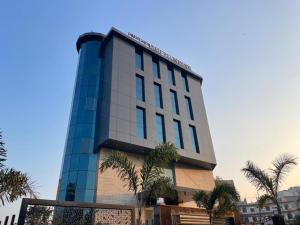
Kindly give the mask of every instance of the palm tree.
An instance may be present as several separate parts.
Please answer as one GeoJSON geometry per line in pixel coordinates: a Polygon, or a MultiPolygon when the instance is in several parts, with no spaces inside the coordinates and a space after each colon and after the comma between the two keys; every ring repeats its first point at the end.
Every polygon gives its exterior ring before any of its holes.
{"type": "Polygon", "coordinates": [[[272,201],[276,205],[277,209],[279,215],[282,216],[282,214],[278,198],[278,192],[282,183],[284,178],[293,166],[297,165],[297,158],[291,155],[287,154],[283,154],[276,159],[272,162],[273,168],[270,169],[270,173],[268,173],[264,170],[261,169],[252,162],[247,160],[246,166],[242,170],[247,179],[255,186],[258,191],[262,191],[265,193],[259,197],[258,201],[259,207],[263,207],[268,200],[272,201]]]}
{"type": "Polygon", "coordinates": [[[177,150],[174,144],[168,142],[157,146],[146,156],[143,163],[141,168],[137,169],[135,164],[131,161],[125,153],[118,151],[113,151],[113,153],[102,161],[100,167],[100,171],[102,172],[107,169],[110,168],[117,171],[120,178],[128,187],[129,190],[133,192],[136,197],[137,201],[138,213],[138,224],[141,224],[141,217],[142,209],[145,205],[146,200],[150,195],[158,197],[161,195],[170,193],[170,190],[172,190],[172,180],[168,177],[164,176],[164,168],[168,166],[172,161],[177,161],[179,157],[177,150]]]}
{"type": "Polygon", "coordinates": [[[212,224],[212,219],[219,216],[224,215],[226,212],[235,210],[236,208],[236,203],[239,201],[240,197],[237,191],[233,185],[226,183],[221,180],[216,180],[214,189],[211,191],[205,191],[201,190],[195,193],[194,197],[193,197],[195,202],[199,208],[204,208],[207,212],[209,219],[210,224],[212,224]]]}
{"type": "Polygon", "coordinates": [[[7,168],[4,163],[6,161],[7,153],[4,142],[2,140],[2,134],[0,131],[0,206],[4,206],[5,202],[13,202],[19,198],[28,195],[32,197],[36,197],[36,193],[34,190],[34,182],[31,181],[27,174],[23,173],[12,168],[7,168]]]}

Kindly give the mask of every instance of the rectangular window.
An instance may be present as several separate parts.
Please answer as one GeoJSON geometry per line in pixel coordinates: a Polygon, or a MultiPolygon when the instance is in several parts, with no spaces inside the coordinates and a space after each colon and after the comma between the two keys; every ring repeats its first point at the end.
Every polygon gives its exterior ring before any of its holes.
{"type": "Polygon", "coordinates": [[[160,74],[159,61],[158,59],[152,58],[152,70],[154,77],[159,78],[160,78],[160,74]]]}
{"type": "Polygon", "coordinates": [[[197,153],[199,153],[199,148],[197,136],[195,127],[191,125],[189,127],[190,133],[192,144],[192,150],[197,153]]]}
{"type": "Polygon", "coordinates": [[[189,97],[185,96],[185,99],[186,111],[188,115],[191,120],[194,120],[192,107],[191,100],[189,97]]]}
{"type": "Polygon", "coordinates": [[[143,70],[143,55],[142,51],[136,49],[135,56],[135,64],[137,69],[143,70]]]}
{"type": "Polygon", "coordinates": [[[182,136],[182,133],[180,121],[177,120],[173,120],[173,130],[175,139],[175,143],[176,147],[182,149],[184,148],[182,136]]]}
{"type": "Polygon", "coordinates": [[[187,75],[182,72],[181,74],[182,78],[183,86],[185,89],[185,91],[189,92],[189,87],[188,82],[187,75]]]}
{"type": "Polygon", "coordinates": [[[161,85],[157,83],[154,83],[154,92],[155,102],[155,106],[159,108],[163,108],[162,94],[161,85]]]}
{"type": "Polygon", "coordinates": [[[138,138],[145,139],[146,137],[146,122],[145,113],[145,109],[141,108],[142,107],[137,107],[136,110],[136,135],[138,138]]]}
{"type": "Polygon", "coordinates": [[[164,143],[165,141],[165,130],[164,119],[163,115],[157,114],[156,115],[156,142],[160,144],[164,143]]]}
{"type": "Polygon", "coordinates": [[[168,72],[167,70],[168,74],[168,80],[170,85],[174,85],[175,87],[175,80],[174,71],[172,67],[168,66],[168,72]]]}
{"type": "Polygon", "coordinates": [[[171,98],[172,112],[178,114],[179,114],[178,102],[177,97],[177,93],[175,91],[171,90],[170,93],[171,98]]]}
{"type": "Polygon", "coordinates": [[[144,78],[142,76],[138,75],[136,75],[136,99],[140,100],[141,101],[145,101],[145,97],[144,84],[144,78]]]}

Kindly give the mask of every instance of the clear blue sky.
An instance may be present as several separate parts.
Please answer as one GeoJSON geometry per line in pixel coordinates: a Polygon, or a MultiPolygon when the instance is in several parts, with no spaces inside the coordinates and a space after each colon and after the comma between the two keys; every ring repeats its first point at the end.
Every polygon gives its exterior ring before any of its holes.
{"type": "MultiPolygon", "coordinates": [[[[0,124],[8,151],[8,165],[27,172],[39,185],[40,197],[51,199],[55,198],[68,121],[76,70],[77,56],[75,45],[78,35],[91,31],[106,33],[113,26],[124,32],[132,32],[192,66],[193,70],[204,76],[203,91],[218,164],[215,175],[234,180],[243,197],[254,198],[255,192],[239,171],[247,159],[254,160],[263,167],[267,168],[273,158],[283,152],[289,152],[299,156],[300,152],[300,28],[300,1],[259,0],[247,1],[197,1],[80,1],[76,0],[62,1],[33,1],[2,0],[0,4],[0,109],[0,124]]],[[[283,188],[293,185],[300,185],[299,165],[288,178],[283,188]]],[[[11,212],[12,206],[0,209],[0,220],[6,214],[11,212]]]]}

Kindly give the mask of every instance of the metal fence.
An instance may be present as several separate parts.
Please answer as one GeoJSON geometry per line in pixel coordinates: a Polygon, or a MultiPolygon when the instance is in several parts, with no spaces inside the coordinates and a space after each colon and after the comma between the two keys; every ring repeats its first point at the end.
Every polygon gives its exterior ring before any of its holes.
{"type": "Polygon", "coordinates": [[[35,199],[26,199],[26,198],[22,200],[21,210],[19,214],[18,225],[134,225],[135,212],[134,207],[130,206],[115,205],[101,204],[83,203],[60,201],[47,200],[35,199]]]}

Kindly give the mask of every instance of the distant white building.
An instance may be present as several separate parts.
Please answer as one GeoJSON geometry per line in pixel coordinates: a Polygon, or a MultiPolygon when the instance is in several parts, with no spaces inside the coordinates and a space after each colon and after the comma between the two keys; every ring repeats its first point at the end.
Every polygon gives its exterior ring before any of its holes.
{"type": "MultiPolygon", "coordinates": [[[[258,224],[263,223],[269,225],[273,225],[271,217],[275,214],[277,214],[277,210],[276,205],[269,201],[264,208],[259,209],[257,202],[247,203],[247,201],[239,202],[238,208],[241,214],[242,223],[249,224],[258,224]]],[[[280,204],[283,215],[286,222],[292,221],[296,215],[300,215],[300,186],[292,187],[287,190],[280,191],[278,194],[280,204]]]]}

